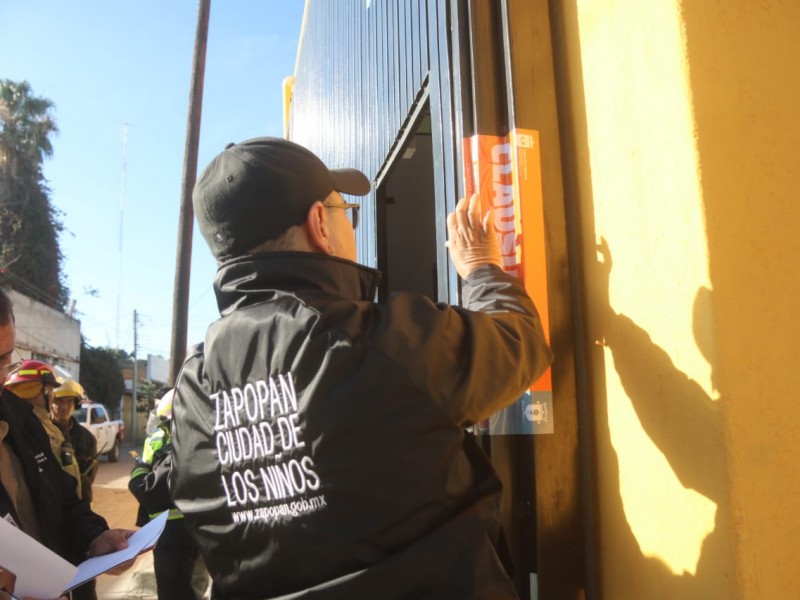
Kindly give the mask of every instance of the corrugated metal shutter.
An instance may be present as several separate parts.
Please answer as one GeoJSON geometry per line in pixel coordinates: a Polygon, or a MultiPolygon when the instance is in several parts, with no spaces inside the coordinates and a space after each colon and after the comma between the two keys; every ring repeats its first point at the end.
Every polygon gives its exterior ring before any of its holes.
{"type": "MultiPolygon", "coordinates": [[[[430,94],[432,121],[437,128],[439,162],[437,188],[437,218],[444,233],[445,205],[454,206],[454,166],[448,45],[438,43],[439,36],[447,37],[447,5],[444,1],[412,0],[308,0],[304,32],[298,56],[289,130],[289,138],[312,149],[331,167],[351,166],[361,169],[374,181],[379,178],[417,102],[426,94],[434,73],[436,90],[430,94]],[[440,65],[431,65],[431,56],[436,63],[444,59],[447,80],[439,82],[440,65]],[[445,194],[445,179],[449,180],[451,194],[445,194]],[[441,152],[446,146],[450,154],[444,159],[441,152]],[[442,102],[448,115],[442,119],[442,102]]],[[[362,224],[358,230],[359,261],[374,267],[377,263],[375,194],[362,202],[362,224]]],[[[446,256],[442,254],[440,264],[447,265],[446,256]]]]}

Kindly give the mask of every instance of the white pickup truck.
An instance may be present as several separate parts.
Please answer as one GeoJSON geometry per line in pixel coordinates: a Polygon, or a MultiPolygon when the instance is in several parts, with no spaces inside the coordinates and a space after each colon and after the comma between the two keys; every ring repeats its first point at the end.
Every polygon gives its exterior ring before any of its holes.
{"type": "Polygon", "coordinates": [[[124,435],[124,423],[120,420],[111,420],[110,414],[104,405],[92,402],[82,402],[73,414],[74,418],[94,435],[97,441],[97,448],[98,456],[104,454],[110,462],[118,462],[120,449],[124,435]]]}

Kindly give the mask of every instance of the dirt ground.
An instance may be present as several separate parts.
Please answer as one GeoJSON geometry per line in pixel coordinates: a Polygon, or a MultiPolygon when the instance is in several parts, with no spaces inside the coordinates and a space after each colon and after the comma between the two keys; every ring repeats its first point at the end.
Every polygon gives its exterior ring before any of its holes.
{"type": "MultiPolygon", "coordinates": [[[[128,444],[124,444],[118,463],[108,463],[106,458],[101,458],[97,475],[93,488],[93,510],[105,518],[111,528],[136,529],[135,523],[138,504],[136,500],[127,488],[130,473],[135,462],[128,452],[133,448],[128,444]]],[[[120,576],[101,575],[97,581],[97,593],[100,600],[128,599],[133,600],[157,600],[156,590],[152,562],[152,551],[140,556],[133,567],[120,576]]]]}

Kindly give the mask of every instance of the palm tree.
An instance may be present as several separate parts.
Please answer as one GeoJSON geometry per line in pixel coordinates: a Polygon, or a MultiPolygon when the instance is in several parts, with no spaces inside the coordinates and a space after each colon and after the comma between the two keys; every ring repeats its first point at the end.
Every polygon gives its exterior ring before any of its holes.
{"type": "Polygon", "coordinates": [[[9,283],[21,292],[51,305],[64,308],[68,294],[61,271],[62,256],[58,242],[58,235],[62,229],[57,212],[52,205],[42,168],[44,159],[51,156],[54,151],[49,137],[58,131],[52,114],[53,104],[49,99],[36,97],[28,83],[2,79],[0,83],[0,275],[5,283],[9,283]]]}
{"type": "Polygon", "coordinates": [[[28,82],[15,83],[9,79],[0,80],[0,177],[17,176],[20,163],[27,163],[40,172],[44,158],[52,156],[53,150],[49,136],[58,131],[55,122],[50,113],[54,104],[47,98],[35,97],[28,82]]]}

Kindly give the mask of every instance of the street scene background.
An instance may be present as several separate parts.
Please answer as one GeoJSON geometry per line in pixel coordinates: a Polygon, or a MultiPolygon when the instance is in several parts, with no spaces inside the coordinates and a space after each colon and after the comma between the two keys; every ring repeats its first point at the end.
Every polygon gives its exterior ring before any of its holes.
{"type": "MultiPolygon", "coordinates": [[[[93,488],[92,509],[105,518],[111,528],[138,529],[135,525],[138,503],[127,487],[134,460],[130,453],[134,448],[130,441],[125,441],[118,463],[110,463],[104,458],[99,459],[99,468],[93,488]]],[[[139,556],[133,566],[120,576],[102,575],[97,580],[97,597],[106,600],[157,600],[152,550],[139,556]]],[[[141,446],[135,449],[141,454],[141,446]]]]}

